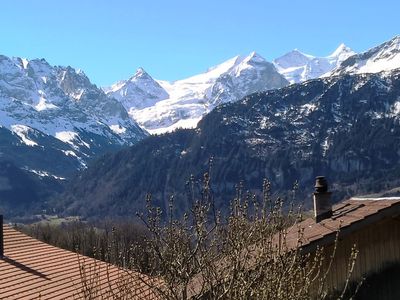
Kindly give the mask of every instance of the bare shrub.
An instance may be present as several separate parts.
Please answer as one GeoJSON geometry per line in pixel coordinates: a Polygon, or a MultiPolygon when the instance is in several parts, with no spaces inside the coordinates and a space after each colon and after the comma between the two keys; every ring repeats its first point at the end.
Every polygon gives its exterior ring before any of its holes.
{"type": "MultiPolygon", "coordinates": [[[[301,210],[286,203],[280,198],[272,198],[270,183],[265,179],[261,196],[244,190],[241,184],[237,187],[236,195],[231,203],[228,214],[223,214],[215,208],[211,186],[210,177],[207,172],[203,177],[202,187],[197,193],[193,177],[188,184],[191,196],[192,208],[182,216],[174,216],[174,198],[170,197],[168,204],[168,211],[164,212],[153,204],[151,194],[147,198],[147,212],[138,215],[148,231],[140,241],[121,242],[123,238],[109,240],[105,249],[101,249],[102,258],[119,266],[126,271],[122,277],[108,280],[113,299],[134,299],[144,285],[152,291],[157,299],[177,300],[198,299],[322,299],[330,297],[326,282],[336,252],[337,238],[332,252],[327,254],[322,247],[311,253],[302,252],[303,234],[302,228],[296,225],[302,220],[301,210]],[[294,238],[288,232],[298,228],[294,238]],[[140,276],[147,273],[151,276],[140,276]]],[[[99,272],[91,271],[82,261],[81,272],[85,299],[97,299],[100,295],[97,283],[99,272]]],[[[349,257],[347,284],[336,298],[343,300],[358,253],[354,247],[349,257]]]]}
{"type": "MultiPolygon", "coordinates": [[[[299,226],[296,241],[286,239],[288,228],[295,228],[302,218],[300,209],[295,210],[284,204],[281,198],[272,199],[269,181],[264,181],[262,197],[258,197],[250,192],[243,192],[243,188],[239,186],[230,207],[229,214],[225,217],[215,209],[212,194],[209,175],[205,174],[202,189],[191,210],[181,218],[173,218],[174,205],[172,196],[169,202],[168,220],[164,223],[162,210],[152,205],[151,195],[147,199],[147,215],[139,215],[150,234],[140,252],[146,253],[149,258],[147,267],[151,274],[162,279],[164,285],[152,288],[164,299],[323,299],[329,296],[325,281],[335,255],[335,252],[326,258],[322,247],[312,254],[302,254],[302,231],[299,226]]],[[[349,279],[358,253],[354,250],[349,258],[349,279]]],[[[130,260],[130,267],[141,271],[133,256],[130,260]]]]}

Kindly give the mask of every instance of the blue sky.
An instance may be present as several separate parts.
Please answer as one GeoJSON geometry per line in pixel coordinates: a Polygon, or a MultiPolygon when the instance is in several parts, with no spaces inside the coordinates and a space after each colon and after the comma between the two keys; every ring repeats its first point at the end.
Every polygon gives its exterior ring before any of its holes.
{"type": "Polygon", "coordinates": [[[66,1],[44,0],[3,0],[0,9],[0,54],[33,58],[45,58],[51,65],[69,65],[84,70],[93,82],[101,86],[111,84],[118,80],[128,78],[141,66],[157,79],[176,80],[205,71],[209,67],[239,54],[247,54],[255,50],[269,61],[295,48],[307,53],[324,56],[329,54],[342,42],[356,51],[362,51],[400,34],[400,23],[399,19],[400,1],[396,0],[333,0],[329,1],[265,0],[246,1],[230,0],[161,0],[157,1],[149,0],[70,0],[66,1]]]}

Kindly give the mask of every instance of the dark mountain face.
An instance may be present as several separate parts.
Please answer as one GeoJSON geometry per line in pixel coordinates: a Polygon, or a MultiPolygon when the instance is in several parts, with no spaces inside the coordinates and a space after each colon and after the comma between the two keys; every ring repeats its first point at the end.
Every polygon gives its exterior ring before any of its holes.
{"type": "Polygon", "coordinates": [[[173,193],[179,209],[183,210],[188,204],[186,183],[192,173],[200,181],[204,172],[208,170],[209,159],[213,156],[212,184],[217,205],[222,208],[227,206],[235,192],[235,185],[243,180],[246,188],[255,191],[260,190],[264,178],[271,180],[274,191],[286,194],[298,179],[299,185],[298,200],[311,204],[310,196],[315,175],[325,175],[331,183],[337,199],[352,194],[382,189],[398,183],[400,152],[400,70],[387,74],[347,75],[309,81],[305,83],[263,93],[254,94],[237,103],[220,106],[204,118],[195,130],[183,130],[168,134],[150,137],[128,149],[113,155],[104,156],[90,167],[72,183],[68,191],[62,196],[63,206],[68,213],[89,216],[114,215],[128,216],[143,208],[145,193],[150,192],[161,207],[173,193]]]}
{"type": "Polygon", "coordinates": [[[32,219],[32,211],[42,212],[42,209],[46,209],[46,204],[41,199],[48,197],[51,191],[61,191],[61,186],[59,181],[50,177],[39,177],[29,172],[22,170],[11,162],[10,161],[0,160],[0,214],[4,214],[7,218],[14,217],[12,218],[22,217],[22,219],[32,219]]]}

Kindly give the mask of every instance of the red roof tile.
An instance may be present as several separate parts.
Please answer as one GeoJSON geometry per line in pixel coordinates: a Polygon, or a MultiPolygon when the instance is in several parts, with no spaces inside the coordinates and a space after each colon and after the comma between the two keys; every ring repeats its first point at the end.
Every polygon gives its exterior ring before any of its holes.
{"type": "Polygon", "coordinates": [[[125,279],[131,283],[131,292],[129,299],[158,299],[145,282],[151,279],[145,275],[135,272],[123,270],[112,265],[46,244],[17,231],[9,226],[4,225],[4,257],[0,259],[0,299],[85,299],[83,291],[98,291],[94,299],[111,299],[115,298],[112,293],[118,290],[118,285],[122,285],[125,279]],[[82,279],[86,276],[87,280],[82,279]]]}

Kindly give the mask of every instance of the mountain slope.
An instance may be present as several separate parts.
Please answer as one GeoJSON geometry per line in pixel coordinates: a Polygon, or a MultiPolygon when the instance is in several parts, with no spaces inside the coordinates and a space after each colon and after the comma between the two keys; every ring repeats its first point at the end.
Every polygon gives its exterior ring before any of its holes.
{"type": "Polygon", "coordinates": [[[332,76],[344,74],[378,73],[377,72],[394,70],[395,69],[400,68],[400,36],[397,36],[392,39],[366,51],[362,53],[353,56],[345,60],[341,65],[330,73],[327,74],[327,76],[332,76]]]}
{"type": "Polygon", "coordinates": [[[201,181],[202,173],[208,170],[208,159],[213,156],[212,184],[217,206],[223,209],[235,194],[235,185],[243,179],[246,188],[256,191],[260,189],[265,177],[270,180],[275,191],[286,193],[297,179],[300,183],[299,198],[311,203],[310,196],[314,176],[324,174],[335,186],[335,194],[338,198],[355,193],[382,189],[385,185],[395,184],[399,174],[400,152],[395,150],[400,147],[400,70],[389,73],[353,75],[311,80],[304,83],[262,93],[255,93],[236,103],[219,106],[207,115],[194,130],[182,130],[160,136],[149,137],[137,145],[113,155],[105,156],[84,172],[70,187],[62,197],[64,204],[60,209],[66,208],[68,213],[90,216],[118,215],[122,216],[131,215],[137,210],[143,209],[145,194],[151,192],[157,204],[167,208],[167,198],[174,193],[178,209],[182,210],[189,205],[191,198],[187,196],[187,181],[191,175],[201,181]]]}
{"type": "Polygon", "coordinates": [[[84,73],[69,67],[52,67],[43,59],[28,60],[17,58],[9,58],[5,56],[0,56],[0,134],[2,138],[0,142],[0,159],[11,160],[20,167],[50,173],[56,176],[64,177],[73,171],[85,166],[88,160],[95,156],[113,148],[119,148],[124,145],[131,145],[141,139],[146,135],[129,116],[119,101],[107,97],[104,92],[91,83],[84,73]],[[23,152],[29,159],[17,158],[15,153],[23,152]],[[59,162],[58,164],[38,163],[47,159],[59,162]]]}
{"type": "Polygon", "coordinates": [[[131,117],[150,133],[161,133],[171,131],[177,128],[193,128],[201,118],[219,104],[236,101],[251,93],[277,88],[287,85],[288,83],[275,69],[273,65],[254,52],[245,57],[238,56],[210,69],[205,73],[174,82],[156,81],[141,69],[129,80],[121,82],[104,89],[109,96],[118,98],[128,111],[131,117]]]}
{"type": "Polygon", "coordinates": [[[4,161],[0,160],[0,213],[6,214],[8,218],[19,216],[25,219],[31,220],[34,212],[43,213],[43,209],[47,208],[43,199],[49,198],[49,191],[61,191],[62,189],[60,182],[56,179],[51,177],[38,177],[36,174],[22,170],[10,161],[4,161]]]}
{"type": "Polygon", "coordinates": [[[311,79],[318,78],[336,68],[345,60],[355,54],[352,50],[343,44],[341,44],[332,54],[326,57],[317,57],[303,53],[296,49],[274,60],[273,62],[279,73],[280,73],[291,83],[299,83],[311,79]]]}

